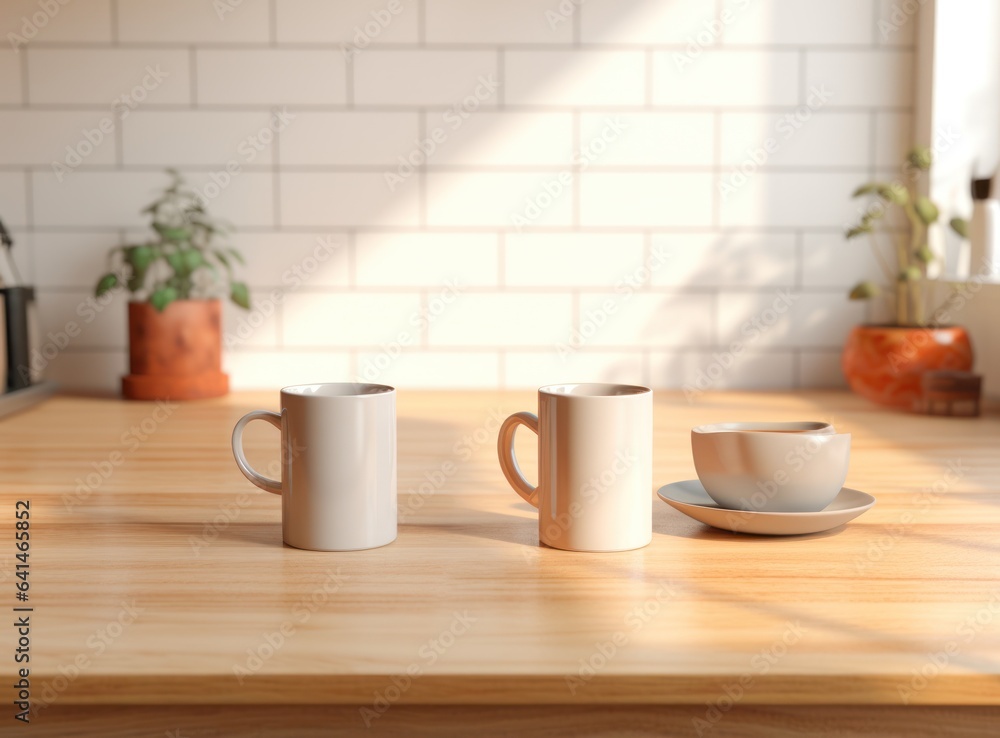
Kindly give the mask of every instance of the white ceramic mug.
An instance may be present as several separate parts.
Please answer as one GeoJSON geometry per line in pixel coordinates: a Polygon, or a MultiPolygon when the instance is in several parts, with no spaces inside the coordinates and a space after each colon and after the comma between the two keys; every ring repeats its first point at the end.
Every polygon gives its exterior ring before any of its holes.
{"type": "Polygon", "coordinates": [[[344,551],[374,548],[391,543],[397,536],[397,490],[395,389],[384,384],[334,383],[292,386],[281,389],[281,414],[259,410],[248,413],[235,426],[231,442],[237,465],[249,481],[267,491],[282,495],[282,530],[284,543],[297,548],[325,551],[344,551]],[[281,430],[281,481],[269,479],[256,472],[247,462],[242,445],[243,429],[254,419],[265,420],[281,430]]]}
{"type": "Polygon", "coordinates": [[[631,550],[650,544],[652,532],[652,391],[644,387],[614,384],[565,384],[542,387],[538,391],[538,416],[524,411],[510,416],[501,427],[498,440],[498,457],[503,474],[517,493],[539,511],[539,541],[549,546],[567,550],[602,552],[631,550]],[[538,434],[539,482],[537,489],[524,478],[512,449],[517,425],[524,425],[538,434]]]}

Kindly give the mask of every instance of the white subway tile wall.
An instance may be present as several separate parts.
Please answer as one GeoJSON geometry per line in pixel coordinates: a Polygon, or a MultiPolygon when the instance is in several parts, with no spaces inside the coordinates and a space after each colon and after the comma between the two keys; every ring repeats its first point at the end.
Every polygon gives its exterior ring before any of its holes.
{"type": "Polygon", "coordinates": [[[843,242],[842,229],[858,212],[848,195],[861,180],[894,172],[912,137],[913,17],[895,13],[891,0],[362,0],[90,0],[72,3],[7,0],[0,7],[0,31],[10,48],[0,53],[0,216],[15,233],[17,266],[38,289],[42,340],[74,324],[75,338],[47,363],[46,373],[71,388],[114,389],[126,365],[125,295],[101,305],[89,297],[108,248],[146,236],[142,210],[174,166],[190,179],[211,210],[235,225],[232,243],[247,255],[241,273],[253,291],[251,312],[225,307],[226,362],[235,388],[273,388],[289,383],[360,378],[408,387],[509,388],[579,380],[630,381],[697,394],[711,389],[821,387],[841,384],[838,352],[851,325],[867,317],[866,306],[845,300],[845,291],[855,280],[878,275],[880,265],[863,244],[843,242]]]}

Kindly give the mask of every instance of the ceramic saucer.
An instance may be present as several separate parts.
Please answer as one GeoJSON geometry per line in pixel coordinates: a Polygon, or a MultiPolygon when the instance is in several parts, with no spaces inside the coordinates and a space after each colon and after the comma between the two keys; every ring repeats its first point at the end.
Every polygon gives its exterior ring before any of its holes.
{"type": "Polygon", "coordinates": [[[698,521],[714,527],[735,532],[763,535],[800,535],[825,531],[846,523],[862,514],[875,504],[875,498],[866,493],[844,487],[833,501],[823,511],[790,513],[762,512],[726,509],[718,506],[707,493],[698,479],[678,482],[661,487],[657,493],[662,500],[681,512],[698,521]]]}

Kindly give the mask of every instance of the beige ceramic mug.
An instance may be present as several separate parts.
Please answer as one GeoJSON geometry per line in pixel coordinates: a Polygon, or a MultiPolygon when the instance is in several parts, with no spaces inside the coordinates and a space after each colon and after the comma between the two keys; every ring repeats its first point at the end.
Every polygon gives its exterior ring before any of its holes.
{"type": "Polygon", "coordinates": [[[501,427],[498,440],[499,463],[507,480],[521,497],[539,510],[539,539],[544,544],[565,550],[601,552],[631,550],[650,544],[652,532],[652,391],[644,387],[614,384],[565,384],[542,387],[538,392],[538,416],[524,411],[510,416],[501,427]],[[512,447],[517,426],[522,424],[538,434],[539,486],[531,486],[520,471],[512,447]]]}
{"type": "Polygon", "coordinates": [[[396,389],[383,384],[335,383],[292,386],[281,390],[281,414],[259,410],[248,413],[235,426],[232,437],[233,452],[239,469],[253,484],[282,497],[282,530],[284,543],[297,548],[326,551],[362,550],[392,543],[397,534],[396,389]],[[258,473],[247,463],[241,440],[245,426],[254,419],[265,420],[281,430],[281,480],[272,480],[258,473]]]}

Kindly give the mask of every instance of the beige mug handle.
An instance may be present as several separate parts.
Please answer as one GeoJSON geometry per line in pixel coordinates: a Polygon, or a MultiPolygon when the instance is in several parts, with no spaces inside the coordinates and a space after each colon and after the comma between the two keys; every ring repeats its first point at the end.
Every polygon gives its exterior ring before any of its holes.
{"type": "Polygon", "coordinates": [[[531,485],[525,478],[519,467],[514,452],[514,436],[518,425],[524,425],[535,433],[539,433],[538,419],[535,414],[527,412],[519,412],[508,417],[501,426],[498,439],[498,455],[500,465],[506,479],[517,493],[526,501],[534,507],[539,507],[537,487],[531,485]]]}
{"type": "Polygon", "coordinates": [[[280,414],[268,411],[258,410],[247,414],[240,419],[234,428],[232,435],[232,449],[238,468],[250,482],[264,490],[274,494],[282,495],[282,482],[263,476],[251,467],[245,456],[242,442],[243,432],[246,425],[253,420],[258,419],[266,421],[281,430],[282,426],[280,414]]]}

